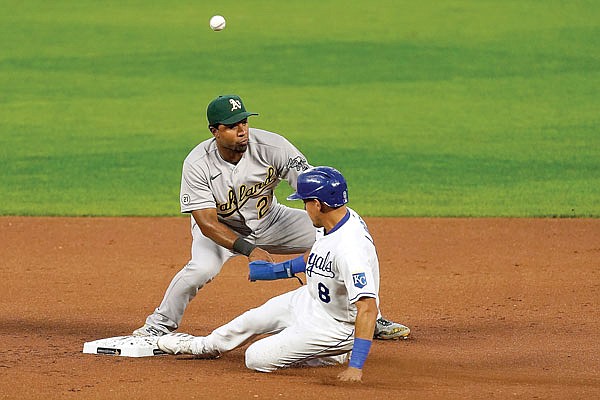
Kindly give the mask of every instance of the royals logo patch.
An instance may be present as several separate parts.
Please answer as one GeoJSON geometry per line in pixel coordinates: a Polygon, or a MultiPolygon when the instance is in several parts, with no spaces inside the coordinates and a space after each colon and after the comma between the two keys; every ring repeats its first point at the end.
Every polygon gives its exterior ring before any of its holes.
{"type": "Polygon", "coordinates": [[[354,286],[359,288],[363,288],[367,284],[367,280],[364,272],[359,273],[355,274],[352,275],[353,281],[354,286]]]}

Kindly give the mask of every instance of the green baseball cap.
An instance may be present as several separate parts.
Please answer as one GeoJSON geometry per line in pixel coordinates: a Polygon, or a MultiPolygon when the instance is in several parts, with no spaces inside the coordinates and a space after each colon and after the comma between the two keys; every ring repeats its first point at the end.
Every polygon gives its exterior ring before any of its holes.
{"type": "Polygon", "coordinates": [[[207,118],[210,125],[214,126],[220,124],[228,125],[236,123],[252,115],[258,115],[257,113],[247,112],[243,103],[240,97],[236,95],[222,95],[211,101],[207,108],[207,118]]]}

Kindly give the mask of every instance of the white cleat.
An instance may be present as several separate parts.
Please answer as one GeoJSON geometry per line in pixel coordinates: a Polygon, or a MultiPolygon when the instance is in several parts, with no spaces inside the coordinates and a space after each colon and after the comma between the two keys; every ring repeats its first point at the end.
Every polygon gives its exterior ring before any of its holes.
{"type": "Polygon", "coordinates": [[[192,343],[195,338],[195,336],[183,333],[172,333],[160,336],[157,342],[158,348],[166,353],[171,354],[194,354],[192,350],[192,343]]]}
{"type": "Polygon", "coordinates": [[[408,339],[411,331],[408,327],[399,323],[393,322],[388,320],[384,318],[380,318],[376,320],[376,325],[374,335],[374,339],[389,340],[408,339]]]}
{"type": "Polygon", "coordinates": [[[219,358],[220,352],[208,351],[205,346],[205,337],[192,335],[184,333],[170,333],[159,337],[157,343],[159,349],[168,354],[187,354],[194,355],[196,358],[209,359],[219,358]]]}

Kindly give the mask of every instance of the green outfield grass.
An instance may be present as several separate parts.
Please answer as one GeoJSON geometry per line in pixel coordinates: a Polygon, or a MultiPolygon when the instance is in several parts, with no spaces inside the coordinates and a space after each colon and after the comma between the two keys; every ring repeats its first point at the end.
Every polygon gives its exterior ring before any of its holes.
{"type": "MultiPolygon", "coordinates": [[[[262,115],[251,120],[251,125],[284,134],[316,164],[336,166],[349,178],[351,207],[368,216],[600,216],[600,1],[487,0],[455,1],[387,1],[351,2],[339,0],[273,2],[273,0],[239,2],[157,1],[5,1],[0,20],[0,215],[178,215],[181,162],[192,147],[210,135],[206,127],[205,106],[217,94],[238,93],[244,98],[247,108],[262,115]],[[207,27],[212,14],[224,14],[229,26],[217,34],[207,27]]],[[[284,186],[276,192],[281,199],[291,190],[284,186]]]]}

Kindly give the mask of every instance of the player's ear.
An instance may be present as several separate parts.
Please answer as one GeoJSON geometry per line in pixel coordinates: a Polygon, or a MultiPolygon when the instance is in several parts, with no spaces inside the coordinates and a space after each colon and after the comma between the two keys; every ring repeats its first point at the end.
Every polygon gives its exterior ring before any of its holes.
{"type": "Polygon", "coordinates": [[[324,205],[320,200],[316,199],[315,198],[316,206],[319,212],[320,212],[324,209],[323,208],[324,205]]]}
{"type": "Polygon", "coordinates": [[[209,131],[213,134],[215,134],[218,130],[215,126],[209,125],[208,127],[209,131]]]}

